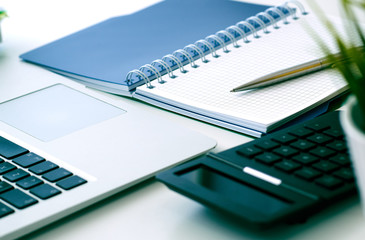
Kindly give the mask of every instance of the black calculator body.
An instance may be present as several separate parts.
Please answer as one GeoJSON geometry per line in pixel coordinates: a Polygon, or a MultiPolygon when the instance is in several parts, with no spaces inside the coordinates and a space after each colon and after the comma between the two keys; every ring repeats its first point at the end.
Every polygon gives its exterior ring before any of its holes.
{"type": "Polygon", "coordinates": [[[233,216],[256,226],[271,226],[281,222],[292,223],[301,222],[317,212],[344,198],[356,195],[356,188],[354,176],[343,131],[339,122],[339,112],[335,111],[262,137],[249,142],[218,153],[209,153],[201,157],[158,174],[157,179],[165,184],[170,188],[205,205],[233,216]]]}

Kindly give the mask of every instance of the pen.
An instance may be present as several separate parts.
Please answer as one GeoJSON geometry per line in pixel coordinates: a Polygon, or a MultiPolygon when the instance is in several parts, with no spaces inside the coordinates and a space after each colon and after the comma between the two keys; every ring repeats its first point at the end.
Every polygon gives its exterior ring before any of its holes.
{"type": "Polygon", "coordinates": [[[246,90],[254,89],[255,88],[264,87],[278,83],[300,76],[329,67],[338,62],[344,61],[345,59],[340,53],[332,55],[338,60],[334,62],[329,61],[327,58],[322,58],[311,61],[292,67],[269,74],[256,79],[247,83],[241,85],[231,90],[231,92],[238,92],[246,90]]]}

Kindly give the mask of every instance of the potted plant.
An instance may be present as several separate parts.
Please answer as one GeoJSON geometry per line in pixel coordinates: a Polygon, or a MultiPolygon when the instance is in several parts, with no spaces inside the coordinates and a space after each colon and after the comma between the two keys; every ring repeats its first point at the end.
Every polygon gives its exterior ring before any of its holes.
{"type": "MultiPolygon", "coordinates": [[[[346,60],[339,64],[335,63],[335,68],[339,71],[347,82],[351,93],[343,111],[341,111],[340,118],[341,124],[345,132],[347,142],[349,149],[352,162],[362,203],[364,216],[365,214],[365,52],[364,48],[365,44],[365,34],[359,23],[356,13],[365,15],[365,0],[341,0],[342,7],[344,15],[344,19],[347,19],[351,21],[343,21],[346,25],[347,37],[345,41],[345,36],[340,36],[334,27],[323,14],[319,14],[322,19],[332,34],[341,54],[346,60]]],[[[329,60],[334,62],[337,60],[330,53],[328,48],[319,40],[321,47],[327,54],[329,60]]]]}
{"type": "MultiPolygon", "coordinates": [[[[0,7],[0,24],[2,20],[2,19],[6,17],[7,15],[5,11],[5,10],[0,7]]],[[[1,29],[0,27],[0,44],[2,42],[1,29]]]]}

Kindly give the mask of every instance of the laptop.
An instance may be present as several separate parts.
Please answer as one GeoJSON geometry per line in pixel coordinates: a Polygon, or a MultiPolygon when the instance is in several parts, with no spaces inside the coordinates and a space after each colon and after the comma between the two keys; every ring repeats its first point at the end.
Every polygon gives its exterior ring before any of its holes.
{"type": "Polygon", "coordinates": [[[0,235],[0,239],[13,239],[26,234],[110,196],[153,176],[161,171],[202,154],[213,148],[216,144],[215,140],[142,110],[135,106],[90,89],[71,80],[25,63],[14,57],[0,63],[0,70],[3,74],[0,85],[0,235]]]}

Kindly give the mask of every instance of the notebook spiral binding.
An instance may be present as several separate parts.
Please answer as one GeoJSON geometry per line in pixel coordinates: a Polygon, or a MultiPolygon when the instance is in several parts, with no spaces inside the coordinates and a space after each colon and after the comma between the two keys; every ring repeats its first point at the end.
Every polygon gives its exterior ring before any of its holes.
{"type": "Polygon", "coordinates": [[[200,59],[204,64],[209,62],[205,56],[211,53],[213,58],[218,58],[219,56],[216,50],[222,49],[224,53],[229,53],[230,51],[227,46],[232,44],[234,48],[240,47],[238,40],[243,39],[243,43],[250,43],[248,36],[252,35],[253,39],[261,37],[258,33],[261,29],[264,34],[270,34],[268,27],[272,26],[275,29],[279,29],[278,22],[281,21],[285,24],[289,24],[287,17],[291,16],[294,21],[300,18],[296,15],[298,7],[302,15],[307,15],[308,13],[300,2],[296,0],[290,0],[281,5],[269,8],[265,11],[255,15],[226,28],[225,30],[221,30],[214,34],[208,36],[204,39],[199,40],[192,44],[187,45],[183,49],[179,49],[170,54],[166,55],[161,59],[154,60],[152,63],[143,65],[139,69],[135,69],[129,72],[126,76],[126,84],[131,85],[137,81],[143,81],[148,88],[155,88],[151,83],[151,81],[157,78],[158,83],[162,84],[166,82],[166,81],[162,79],[162,76],[167,74],[170,78],[174,78],[178,77],[173,72],[177,69],[184,74],[189,72],[183,67],[188,64],[193,68],[199,67],[195,61],[200,59]],[[294,7],[290,7],[291,3],[294,7]]]}

